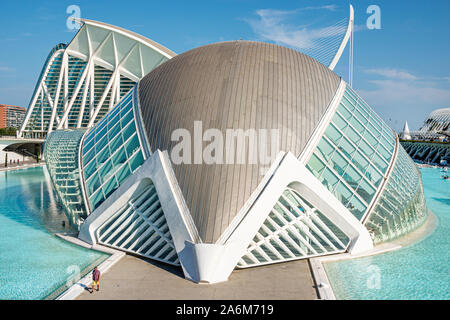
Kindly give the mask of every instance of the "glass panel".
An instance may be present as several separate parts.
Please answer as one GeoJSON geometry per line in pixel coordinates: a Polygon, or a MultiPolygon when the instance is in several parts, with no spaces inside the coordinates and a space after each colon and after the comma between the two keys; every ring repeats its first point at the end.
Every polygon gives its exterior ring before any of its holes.
{"type": "Polygon", "coordinates": [[[351,112],[350,112],[341,104],[340,106],[339,104],[338,111],[343,117],[344,118],[348,121],[350,120],[352,116],[351,112]]]}
{"type": "Polygon", "coordinates": [[[143,157],[142,152],[138,152],[130,161],[130,167],[132,172],[134,172],[144,161],[143,157]]]}
{"type": "Polygon", "coordinates": [[[390,141],[389,142],[385,136],[382,136],[381,140],[381,144],[383,144],[383,145],[391,154],[393,153],[394,145],[394,143],[393,145],[390,141]]]}
{"type": "Polygon", "coordinates": [[[98,172],[101,177],[101,179],[103,182],[107,180],[113,173],[111,160],[108,160],[100,169],[98,172]]]}
{"type": "Polygon", "coordinates": [[[96,144],[95,149],[97,154],[105,147],[108,142],[108,140],[106,136],[104,137],[96,144]]]}
{"type": "Polygon", "coordinates": [[[362,124],[367,126],[368,122],[368,118],[367,120],[363,115],[359,110],[360,109],[356,109],[354,112],[355,112],[355,115],[362,124]]]}
{"type": "Polygon", "coordinates": [[[102,131],[107,123],[107,117],[106,117],[98,123],[96,127],[96,131],[97,133],[102,131]]]}
{"type": "Polygon", "coordinates": [[[346,167],[347,167],[348,163],[342,156],[337,153],[333,156],[333,157],[331,161],[333,168],[338,174],[338,175],[342,176],[346,167]]]}
{"type": "Polygon", "coordinates": [[[131,157],[136,150],[140,147],[138,138],[136,134],[126,143],[126,149],[128,157],[131,157]]]}
{"type": "Polygon", "coordinates": [[[331,157],[331,155],[334,151],[335,149],[323,138],[322,138],[317,147],[318,150],[324,159],[328,161],[331,157]]]}
{"type": "Polygon", "coordinates": [[[121,129],[120,126],[120,124],[116,124],[112,127],[111,127],[110,131],[108,133],[108,137],[110,141],[118,134],[121,129]]]}
{"type": "Polygon", "coordinates": [[[103,187],[104,193],[106,198],[108,198],[118,187],[118,185],[114,176],[112,178],[107,181],[103,187]]]}
{"type": "Polygon", "coordinates": [[[91,129],[90,129],[85,138],[85,141],[88,141],[93,140],[94,135],[95,131],[95,127],[91,129]]]}
{"type": "Polygon", "coordinates": [[[106,126],[99,132],[97,129],[96,132],[95,140],[96,142],[98,141],[105,135],[107,131],[107,127],[106,126]]]}
{"type": "MultiPolygon", "coordinates": [[[[111,120],[108,126],[110,128],[114,127],[119,121],[120,119],[120,115],[117,114],[116,116],[112,115],[111,116],[111,120]]],[[[117,112],[119,110],[118,108],[117,112]]]]}
{"type": "Polygon", "coordinates": [[[54,131],[48,135],[44,147],[44,156],[46,161],[48,172],[53,182],[53,186],[60,199],[64,206],[68,218],[71,225],[78,226],[82,219],[85,219],[87,215],[84,204],[84,200],[82,196],[82,191],[79,185],[80,180],[79,163],[79,149],[84,133],[82,130],[62,130],[60,131],[54,131]]]}
{"type": "Polygon", "coordinates": [[[336,113],[333,118],[333,122],[337,127],[337,128],[341,129],[341,131],[348,125],[346,121],[337,113],[336,113]]]}
{"type": "Polygon", "coordinates": [[[358,145],[358,144],[361,139],[360,135],[352,128],[349,126],[348,126],[345,131],[346,136],[356,145],[358,145]]]}
{"type": "Polygon", "coordinates": [[[353,167],[349,166],[348,166],[343,177],[344,177],[345,181],[354,189],[356,189],[358,185],[360,180],[362,177],[361,176],[353,167]]]}
{"type": "Polygon", "coordinates": [[[87,183],[86,185],[87,187],[87,191],[89,195],[90,195],[101,186],[100,180],[98,175],[97,173],[93,175],[87,183]]]}
{"type": "Polygon", "coordinates": [[[340,200],[343,205],[346,206],[349,200],[353,194],[342,182],[339,182],[337,186],[335,192],[336,197],[337,195],[338,200],[340,200]]]}
{"type": "Polygon", "coordinates": [[[313,154],[310,159],[307,166],[312,173],[317,177],[319,177],[324,169],[325,167],[325,166],[321,160],[314,154],[313,154]]]}
{"type": "Polygon", "coordinates": [[[131,123],[124,129],[122,134],[123,136],[123,140],[126,141],[127,141],[130,136],[134,133],[136,132],[136,128],[133,121],[133,123],[131,123]]]}
{"type": "Polygon", "coordinates": [[[380,144],[379,143],[377,150],[383,157],[385,159],[388,161],[391,159],[392,153],[388,151],[380,144]]]}
{"type": "MultiPolygon", "coordinates": [[[[324,136],[320,141],[308,162],[307,167],[324,185],[336,195],[341,202],[348,205],[356,216],[361,217],[366,209],[366,202],[370,203],[382,182],[392,156],[395,145],[395,138],[389,126],[348,86],[343,97],[330,123],[326,129],[324,136]],[[347,184],[338,181],[341,177],[347,184]]],[[[399,184],[401,180],[394,180],[397,184],[386,198],[385,207],[396,201],[388,198],[399,196],[405,187],[399,184]]]]}
{"type": "Polygon", "coordinates": [[[94,194],[90,200],[91,204],[92,204],[93,210],[94,210],[100,206],[104,201],[105,199],[103,195],[102,190],[100,189],[94,194]]]}
{"type": "Polygon", "coordinates": [[[373,135],[369,133],[369,131],[367,131],[366,133],[365,131],[364,137],[370,145],[374,148],[378,145],[378,141],[373,135]]]}
{"type": "Polygon", "coordinates": [[[380,133],[376,127],[375,129],[375,126],[371,123],[369,123],[368,126],[368,128],[373,135],[378,139],[379,139],[381,135],[381,131],[380,133]]]}
{"type": "Polygon", "coordinates": [[[122,164],[126,162],[127,158],[124,147],[123,149],[122,147],[118,152],[114,155],[112,160],[115,167],[116,168],[120,167],[122,164]]]}
{"type": "Polygon", "coordinates": [[[382,171],[380,172],[385,172],[387,168],[388,165],[387,164],[378,154],[375,154],[374,158],[373,156],[373,163],[382,171]]]}
{"type": "Polygon", "coordinates": [[[125,164],[118,172],[116,175],[118,183],[121,184],[131,173],[130,169],[128,165],[129,164],[125,164]]]}
{"type": "Polygon", "coordinates": [[[357,95],[355,94],[350,90],[346,90],[344,94],[344,97],[349,101],[350,101],[352,105],[356,105],[356,103],[357,95]]]}
{"type": "Polygon", "coordinates": [[[334,187],[338,181],[338,179],[335,175],[330,169],[326,168],[322,175],[322,181],[326,188],[327,187],[331,192],[334,188],[334,187]]]}
{"type": "Polygon", "coordinates": [[[338,132],[336,128],[335,129],[333,125],[329,125],[325,133],[328,138],[334,143],[337,145],[342,137],[342,134],[338,132]]]}
{"type": "Polygon", "coordinates": [[[349,97],[344,95],[343,99],[341,100],[341,104],[345,106],[349,111],[353,111],[354,110],[354,106],[353,105],[350,101],[351,99],[347,98],[349,97]]]}
{"type": "Polygon", "coordinates": [[[369,162],[363,157],[359,151],[357,152],[356,152],[352,160],[352,161],[359,170],[364,173],[366,169],[369,165],[369,162]]]}
{"type": "Polygon", "coordinates": [[[360,135],[362,135],[366,130],[362,124],[354,117],[350,120],[350,122],[353,127],[359,134],[360,135]]]}
{"type": "Polygon", "coordinates": [[[362,153],[366,155],[369,159],[371,158],[375,151],[363,140],[361,140],[359,147],[362,153]]]}
{"type": "Polygon", "coordinates": [[[100,167],[108,158],[110,156],[109,149],[107,146],[106,148],[104,148],[102,152],[99,153],[97,157],[97,167],[100,167]]]}
{"type": "Polygon", "coordinates": [[[366,200],[366,203],[370,203],[375,193],[375,189],[370,186],[365,180],[361,180],[360,184],[357,190],[358,193],[365,202],[366,200]]]}
{"type": "Polygon", "coordinates": [[[378,243],[394,239],[410,231],[420,225],[426,217],[426,208],[420,176],[414,164],[401,146],[399,146],[399,152],[391,174],[388,180],[374,211],[369,217],[366,223],[366,227],[374,234],[374,243],[378,243]]]}
{"type": "Polygon", "coordinates": [[[130,110],[129,111],[121,121],[122,127],[125,127],[133,118],[133,112],[134,111],[130,110]]]}
{"type": "Polygon", "coordinates": [[[348,205],[346,206],[359,221],[363,216],[365,212],[366,208],[366,207],[357,197],[353,196],[348,205]]]}
{"type": "Polygon", "coordinates": [[[341,140],[339,147],[339,150],[345,154],[345,157],[346,155],[348,159],[351,159],[356,149],[345,137],[341,140]]]}
{"type": "Polygon", "coordinates": [[[95,150],[93,149],[91,149],[91,150],[87,155],[83,156],[83,166],[85,166],[94,158],[95,154],[95,150]]]}
{"type": "Polygon", "coordinates": [[[377,188],[380,183],[382,178],[382,177],[380,173],[371,165],[367,168],[365,175],[377,188]]]}
{"type": "Polygon", "coordinates": [[[93,147],[94,143],[93,139],[89,140],[85,140],[83,144],[83,155],[84,155],[93,147]]]}
{"type": "Polygon", "coordinates": [[[370,118],[369,114],[368,109],[359,103],[358,106],[358,110],[361,114],[361,115],[369,120],[370,118]]]}
{"type": "Polygon", "coordinates": [[[84,172],[84,179],[87,180],[93,173],[96,169],[96,163],[95,161],[92,161],[85,167],[84,172]]]}
{"type": "Polygon", "coordinates": [[[112,151],[116,150],[122,146],[123,144],[122,136],[119,133],[110,144],[110,147],[112,151]]]}

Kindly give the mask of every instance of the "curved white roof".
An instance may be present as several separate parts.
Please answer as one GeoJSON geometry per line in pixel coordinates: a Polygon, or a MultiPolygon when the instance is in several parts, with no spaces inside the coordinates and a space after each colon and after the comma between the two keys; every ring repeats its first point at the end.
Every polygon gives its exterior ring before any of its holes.
{"type": "Polygon", "coordinates": [[[19,132],[19,136],[44,138],[46,134],[56,129],[80,128],[91,127],[103,117],[141,78],[161,64],[175,56],[174,52],[151,40],[128,30],[101,22],[85,19],[72,19],[82,25],[75,36],[67,46],[63,45],[52,51],[44,65],[24,121],[19,132]]]}
{"type": "Polygon", "coordinates": [[[450,108],[440,108],[442,109],[437,109],[431,112],[425,120],[422,126],[419,131],[422,132],[446,132],[450,131],[450,108]]]}

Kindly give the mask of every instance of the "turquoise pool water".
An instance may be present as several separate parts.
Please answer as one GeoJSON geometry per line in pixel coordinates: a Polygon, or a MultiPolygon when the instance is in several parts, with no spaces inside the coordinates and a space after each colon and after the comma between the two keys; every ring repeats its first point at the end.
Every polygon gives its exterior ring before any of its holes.
{"type": "Polygon", "coordinates": [[[422,240],[399,250],[375,256],[357,259],[331,262],[324,265],[337,299],[450,299],[450,281],[449,262],[450,244],[449,240],[450,218],[450,180],[442,180],[440,169],[432,168],[421,168],[426,200],[428,208],[435,214],[438,220],[438,225],[434,232],[422,240]]]}
{"type": "Polygon", "coordinates": [[[56,237],[53,233],[70,231],[67,220],[62,209],[58,204],[50,182],[42,167],[0,172],[0,299],[42,299],[52,297],[55,290],[64,288],[68,281],[73,280],[79,270],[82,275],[95,265],[106,259],[108,255],[95,251],[85,249],[67,242],[56,237]],[[62,227],[62,221],[66,221],[66,227],[62,227]]]}

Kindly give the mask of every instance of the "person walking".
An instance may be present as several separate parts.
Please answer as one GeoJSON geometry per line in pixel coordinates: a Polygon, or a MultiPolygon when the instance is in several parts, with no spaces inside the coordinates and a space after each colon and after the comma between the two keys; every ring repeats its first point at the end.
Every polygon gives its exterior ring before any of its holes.
{"type": "Polygon", "coordinates": [[[93,278],[92,286],[92,290],[89,292],[93,294],[95,285],[97,286],[97,291],[99,291],[99,287],[100,275],[101,275],[99,270],[98,269],[96,265],[92,273],[92,280],[93,278]]]}

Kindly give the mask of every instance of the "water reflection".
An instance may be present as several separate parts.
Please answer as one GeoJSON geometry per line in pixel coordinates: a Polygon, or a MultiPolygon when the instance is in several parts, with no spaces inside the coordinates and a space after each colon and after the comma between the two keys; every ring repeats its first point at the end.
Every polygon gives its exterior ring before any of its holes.
{"type": "Polygon", "coordinates": [[[66,232],[76,232],[70,225],[63,208],[57,199],[55,191],[52,187],[50,179],[45,167],[37,167],[10,171],[0,172],[0,214],[16,221],[38,229],[45,228],[51,233],[66,232]]]}

